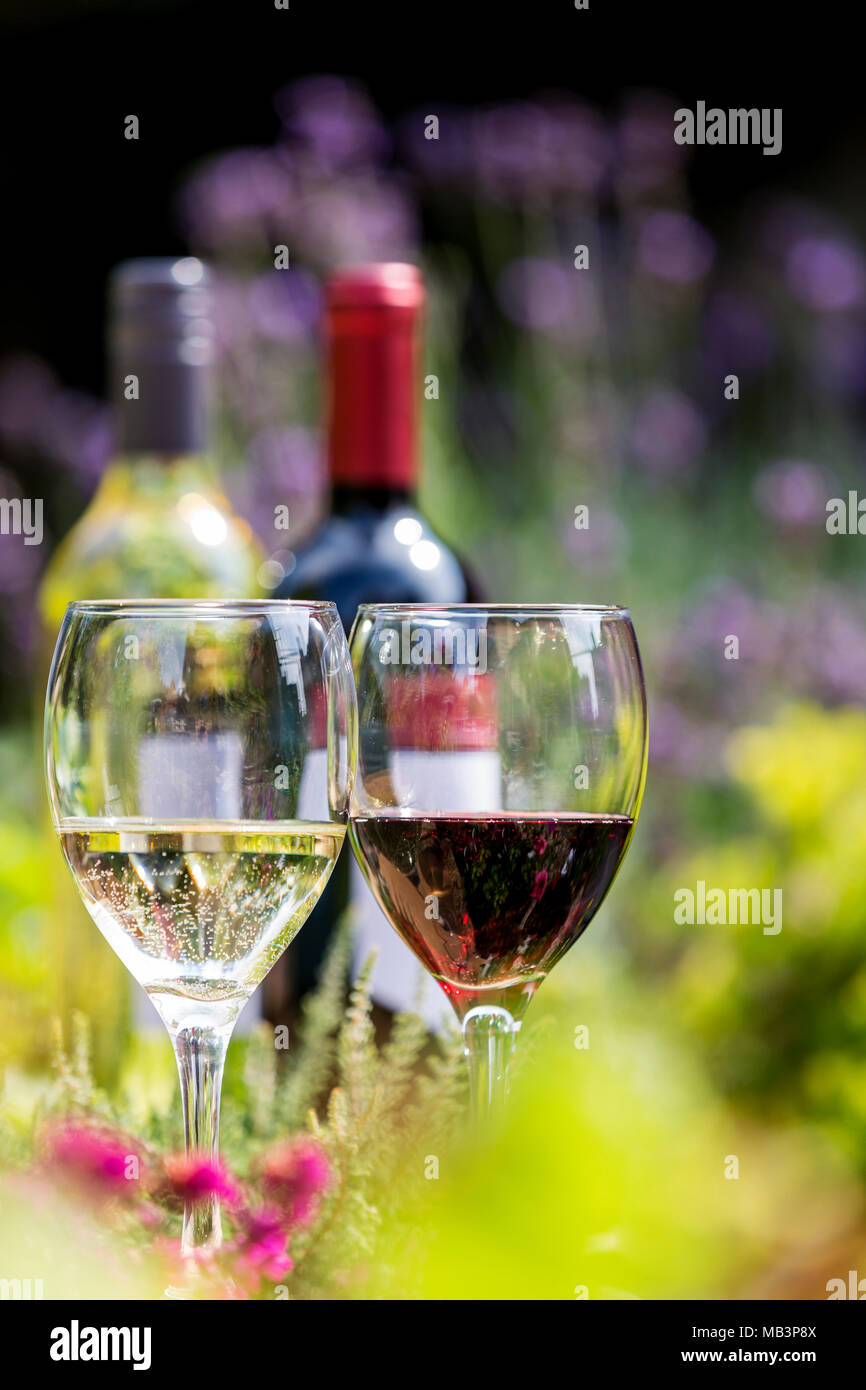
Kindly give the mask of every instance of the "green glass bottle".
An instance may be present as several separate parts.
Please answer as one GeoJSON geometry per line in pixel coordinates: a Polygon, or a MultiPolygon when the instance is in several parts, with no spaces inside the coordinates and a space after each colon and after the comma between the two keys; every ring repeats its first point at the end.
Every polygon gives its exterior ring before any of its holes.
{"type": "MultiPolygon", "coordinates": [[[[43,635],[42,674],[46,677],[54,642],[68,602],[87,598],[255,598],[263,593],[257,577],[264,556],[247,523],[236,515],[220,489],[216,466],[207,451],[208,396],[213,352],[212,301],[207,268],[195,258],[131,261],[118,267],[111,279],[109,302],[109,376],[116,423],[117,449],[88,508],[53,554],[40,587],[39,604],[43,635]]],[[[51,954],[55,976],[52,1000],[65,1022],[76,1009],[90,1017],[97,1076],[109,1079],[129,1017],[129,978],[83,909],[53,840],[46,852],[52,871],[51,954]]]]}

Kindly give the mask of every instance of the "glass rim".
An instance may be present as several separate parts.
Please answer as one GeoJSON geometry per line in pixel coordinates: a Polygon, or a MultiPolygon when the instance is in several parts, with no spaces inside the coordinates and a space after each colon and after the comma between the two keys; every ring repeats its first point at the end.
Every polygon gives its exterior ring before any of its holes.
{"type": "Polygon", "coordinates": [[[324,600],[300,600],[278,599],[241,600],[202,599],[196,600],[153,598],[127,600],[121,599],[75,600],[67,605],[66,614],[88,613],[109,615],[144,616],[165,612],[179,615],[200,614],[226,614],[242,616],[284,611],[288,609],[336,613],[336,603],[324,600]]]}
{"type": "Polygon", "coordinates": [[[357,613],[417,614],[446,614],[450,613],[482,615],[489,613],[496,615],[565,615],[588,616],[607,615],[631,619],[628,606],[617,604],[497,603],[430,604],[400,603],[365,603],[358,606],[357,613]]]}

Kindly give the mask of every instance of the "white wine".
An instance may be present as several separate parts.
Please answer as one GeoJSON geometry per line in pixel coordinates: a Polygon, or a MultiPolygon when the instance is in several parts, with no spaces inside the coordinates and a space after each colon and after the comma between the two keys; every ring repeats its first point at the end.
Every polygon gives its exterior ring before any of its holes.
{"type": "Polygon", "coordinates": [[[344,824],[294,821],[182,821],[155,824],[147,819],[66,819],[57,826],[63,850],[93,920],[126,967],[164,1014],[171,995],[211,1004],[225,1003],[229,1017],[235,1014],[298,932],[317,901],[340,852],[345,834],[344,824]]]}

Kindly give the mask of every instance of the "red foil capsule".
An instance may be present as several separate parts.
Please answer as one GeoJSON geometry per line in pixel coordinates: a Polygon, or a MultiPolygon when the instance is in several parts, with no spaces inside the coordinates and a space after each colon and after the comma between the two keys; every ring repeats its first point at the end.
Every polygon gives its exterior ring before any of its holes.
{"type": "Polygon", "coordinates": [[[326,332],[330,387],[327,427],[333,483],[412,490],[416,482],[420,347],[420,324],[425,298],[422,276],[416,266],[398,263],[379,263],[340,270],[331,277],[326,288],[326,332]]]}

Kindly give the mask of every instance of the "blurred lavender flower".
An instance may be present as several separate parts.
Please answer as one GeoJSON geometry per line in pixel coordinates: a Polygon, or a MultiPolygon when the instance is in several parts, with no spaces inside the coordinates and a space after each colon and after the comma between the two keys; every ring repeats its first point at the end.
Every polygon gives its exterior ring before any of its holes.
{"type": "Polygon", "coordinates": [[[321,456],[321,443],[316,433],[298,426],[280,426],[261,429],[250,442],[246,451],[249,467],[264,487],[274,491],[276,496],[285,488],[295,495],[313,495],[321,488],[324,478],[321,456]]]}
{"type": "Polygon", "coordinates": [[[294,235],[296,246],[316,268],[329,269],[338,264],[375,260],[413,260],[417,258],[419,237],[415,205],[404,186],[400,181],[374,176],[345,177],[338,181],[321,182],[304,191],[294,235]]]}
{"type": "Polygon", "coordinates": [[[637,199],[671,180],[680,170],[687,156],[687,147],[676,144],[673,138],[675,101],[654,91],[642,91],[629,94],[616,132],[617,156],[615,180],[618,193],[625,201],[637,199]]]}
{"type": "Polygon", "coordinates": [[[472,174],[482,195],[500,201],[541,199],[552,194],[576,194],[597,195],[605,178],[611,151],[611,138],[601,117],[594,110],[565,96],[551,95],[532,102],[512,102],[477,112],[471,124],[472,174]]]}
{"type": "Polygon", "coordinates": [[[312,275],[300,267],[287,272],[274,270],[257,277],[249,288],[249,306],[255,328],[265,337],[280,342],[294,342],[307,338],[315,331],[320,317],[322,296],[319,281],[312,275]]]}
{"type": "Polygon", "coordinates": [[[672,284],[689,285],[703,278],[711,267],[715,254],[714,240],[703,227],[687,214],[670,210],[658,210],[648,214],[640,224],[637,243],[637,259],[643,270],[672,284]]]}
{"type": "Polygon", "coordinates": [[[599,316],[596,292],[588,277],[554,260],[538,258],[525,258],[514,261],[501,272],[497,282],[497,297],[505,314],[521,327],[550,332],[578,343],[588,341],[598,329],[599,316]]]}
{"type": "Polygon", "coordinates": [[[182,228],[192,245],[211,250],[225,250],[232,247],[259,249],[271,245],[276,234],[287,235],[295,208],[296,192],[291,163],[286,153],[278,148],[242,148],[214,157],[197,168],[183,186],[177,200],[177,209],[182,228]]]}
{"type": "MultiPolygon", "coordinates": [[[[0,538],[0,594],[7,596],[27,593],[32,587],[41,568],[41,546],[25,544],[25,537],[11,531],[0,538]]],[[[10,501],[23,498],[24,494],[18,479],[6,470],[0,469],[0,497],[10,501]]]]}
{"type": "Polygon", "coordinates": [[[355,169],[363,162],[376,162],[388,155],[390,140],[377,111],[365,90],[358,84],[334,75],[319,75],[299,80],[277,92],[273,102],[290,140],[299,140],[321,166],[333,172],[344,169],[355,169]]]}
{"type": "Polygon", "coordinates": [[[49,368],[39,360],[25,355],[8,359],[0,367],[0,439],[10,450],[24,454],[40,455],[63,466],[83,491],[93,490],[113,447],[109,408],[102,402],[83,393],[62,388],[49,368]]]}
{"type": "Polygon", "coordinates": [[[784,648],[785,638],[785,612],[776,605],[760,600],[734,581],[726,578],[715,581],[691,608],[678,634],[674,649],[697,665],[703,671],[725,669],[727,665],[723,651],[723,640],[728,634],[739,637],[741,657],[751,662],[773,663],[784,648]]]}
{"type": "Polygon", "coordinates": [[[866,325],[847,315],[824,316],[815,323],[811,337],[814,350],[812,366],[814,377],[820,390],[836,397],[859,396],[866,391],[866,325]]]}
{"type": "Polygon", "coordinates": [[[685,718],[703,726],[707,738],[721,716],[741,715],[744,707],[766,705],[768,699],[805,697],[824,701],[863,704],[866,700],[866,615],[861,604],[830,584],[809,588],[804,599],[789,598],[786,605],[751,595],[735,582],[727,579],[718,581],[689,608],[664,657],[659,685],[662,700],[672,702],[685,718]],[[736,681],[718,679],[723,670],[729,669],[723,654],[723,642],[727,635],[737,635],[741,647],[736,681]]]}
{"type": "Polygon", "coordinates": [[[719,726],[730,719],[742,719],[744,709],[750,709],[770,693],[772,674],[783,669],[789,654],[788,618],[785,610],[776,604],[756,598],[731,579],[716,580],[690,604],[660,663],[659,693],[663,699],[675,703],[693,728],[702,730],[707,743],[718,735],[717,748],[724,742],[719,726]],[[736,636],[739,642],[739,660],[735,664],[725,660],[724,648],[727,637],[736,636]],[[733,664],[737,679],[729,679],[733,664]]]}
{"type": "Polygon", "coordinates": [[[654,702],[649,732],[649,755],[651,762],[668,768],[679,776],[691,779],[718,776],[721,769],[721,753],[725,746],[727,730],[691,716],[673,701],[661,699],[654,702]]]}
{"type": "Polygon", "coordinates": [[[88,492],[94,488],[102,474],[114,447],[114,435],[109,407],[103,403],[76,391],[60,390],[53,400],[50,414],[38,436],[42,448],[48,457],[64,464],[82,489],[88,492]]]}
{"type": "Polygon", "coordinates": [[[825,698],[860,705],[866,703],[866,625],[862,612],[856,612],[835,593],[827,593],[825,602],[815,604],[811,621],[801,626],[792,621],[793,658],[803,662],[805,671],[815,671],[817,659],[821,692],[825,698]]]}
{"type": "Polygon", "coordinates": [[[775,333],[763,309],[753,298],[740,291],[728,290],[719,292],[709,301],[702,327],[702,345],[708,373],[721,374],[735,370],[740,375],[765,369],[772,360],[776,346],[775,333]]]}
{"type": "Polygon", "coordinates": [[[761,512],[784,529],[821,528],[825,520],[827,498],[833,495],[837,485],[830,471],[808,462],[781,460],[767,466],[758,473],[753,485],[753,494],[761,512]]]}
{"type": "Polygon", "coordinates": [[[617,568],[625,561],[628,549],[628,533],[621,519],[610,509],[602,505],[589,503],[589,525],[585,529],[575,530],[572,517],[563,533],[563,542],[568,555],[579,569],[586,572],[602,574],[617,568]]]}
{"type": "Polygon", "coordinates": [[[314,517],[325,486],[321,444],[317,435],[300,426],[268,426],[258,431],[248,443],[245,453],[246,466],[240,473],[255,479],[255,488],[251,491],[244,488],[243,477],[228,480],[232,500],[267,548],[275,550],[295,543],[314,517]],[[275,530],[275,510],[276,506],[288,506],[290,518],[290,531],[275,530]]]}
{"type": "Polygon", "coordinates": [[[833,584],[819,584],[811,588],[808,602],[791,607],[786,614],[786,635],[776,673],[787,694],[794,692],[827,701],[860,704],[866,703],[866,615],[861,601],[851,601],[846,594],[833,584]]]}
{"type": "Polygon", "coordinates": [[[36,424],[48,411],[57,389],[56,377],[50,368],[40,359],[24,354],[6,359],[0,366],[0,438],[11,447],[23,450],[32,446],[36,424]]]}
{"type": "MultiPolygon", "coordinates": [[[[34,619],[36,585],[47,546],[26,545],[24,536],[11,533],[0,537],[0,597],[3,601],[0,617],[0,670],[13,681],[19,682],[31,666],[38,627],[34,619]]],[[[23,498],[23,491],[17,478],[0,467],[0,496],[6,499],[23,498]]]]}
{"type": "Polygon", "coordinates": [[[794,243],[786,258],[786,278],[793,293],[807,306],[818,311],[837,311],[861,306],[864,301],[864,261],[859,249],[838,238],[809,236],[794,243]]]}
{"type": "Polygon", "coordinates": [[[796,243],[811,237],[819,237],[829,234],[830,223],[826,212],[803,199],[791,197],[776,198],[766,204],[759,214],[755,228],[757,248],[769,259],[783,263],[796,243]]]}
{"type": "Polygon", "coordinates": [[[401,154],[408,167],[431,185],[461,183],[472,188],[472,159],[471,116],[464,108],[436,103],[435,114],[425,109],[409,113],[398,121],[398,142],[401,154]],[[436,139],[427,138],[427,117],[436,114],[439,124],[436,139]]]}
{"type": "MultiPolygon", "coordinates": [[[[232,349],[245,348],[255,333],[256,325],[250,297],[248,278],[231,275],[223,270],[212,282],[212,311],[218,362],[230,357],[232,349]]],[[[275,272],[281,275],[295,272],[275,272]]]]}
{"type": "Polygon", "coordinates": [[[636,414],[632,432],[632,445],[637,459],[648,472],[659,478],[665,479],[683,472],[697,459],[706,445],[707,429],[703,416],[697,407],[687,396],[673,389],[660,389],[653,392],[640,406],[636,414]]]}

